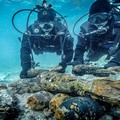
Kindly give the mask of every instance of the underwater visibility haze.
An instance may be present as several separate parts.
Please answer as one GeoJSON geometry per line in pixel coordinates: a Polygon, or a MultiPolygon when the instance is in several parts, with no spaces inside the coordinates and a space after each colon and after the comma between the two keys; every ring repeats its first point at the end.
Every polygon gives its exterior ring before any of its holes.
{"type": "MultiPolygon", "coordinates": [[[[98,11],[104,8],[102,5],[107,6],[103,2],[105,0],[99,0],[102,4],[101,6],[97,4],[99,7],[94,7],[98,9],[97,13],[89,14],[89,20],[88,17],[88,13],[91,6],[97,0],[0,0],[0,120],[68,120],[66,119],[73,120],[120,120],[120,56],[120,49],[118,49],[120,44],[120,34],[114,35],[113,32],[113,22],[116,21],[112,19],[114,14],[106,14],[106,11],[98,11]],[[38,69],[30,70],[32,61],[33,60],[29,59],[32,55],[29,48],[33,45],[33,51],[40,55],[33,54],[35,62],[39,62],[41,66],[37,66],[38,69]],[[104,52],[103,47],[104,45],[107,50],[108,54],[101,57],[100,53],[104,52]],[[29,21],[28,20],[28,16],[30,15],[30,11],[37,7],[38,4],[38,8],[31,14],[29,21]],[[99,58],[94,63],[90,61],[89,57],[94,58],[99,58]],[[108,57],[113,57],[110,63],[104,59],[108,57]],[[109,67],[105,69],[104,62],[108,62],[109,67]],[[73,47],[75,51],[74,58],[70,63],[73,53],[73,47]],[[48,49],[50,51],[56,51],[56,53],[52,53],[44,52],[48,49]],[[65,53],[65,59],[61,59],[63,54],[59,56],[58,54],[65,53]],[[93,54],[94,52],[93,45],[96,49],[98,54],[93,54]],[[66,23],[67,20],[67,24],[64,29],[61,23],[66,23]],[[57,12],[57,18],[55,14],[51,14],[51,11],[57,12]],[[38,14],[38,20],[36,12],[41,13],[43,14],[38,14]],[[70,33],[66,32],[67,26],[70,33]],[[61,70],[55,70],[58,66],[61,70]],[[50,8],[49,4],[51,4],[53,9],[50,8]],[[51,10],[48,14],[46,10],[51,10]],[[43,54],[39,54],[42,49],[43,54]],[[49,8],[44,11],[42,10],[45,8],[49,8]],[[110,27],[107,25],[110,21],[110,27]],[[87,47],[86,43],[90,43],[87,47]],[[86,48],[88,48],[88,52],[86,52],[86,48]],[[116,49],[108,49],[110,48],[118,48],[116,49]],[[82,57],[86,57],[84,61],[82,57]],[[79,30],[82,24],[81,31],[79,30]],[[74,47],[73,44],[73,37],[74,39],[74,47]],[[113,55],[108,53],[113,52],[113,55]],[[113,43],[113,36],[115,42],[113,43]],[[98,39],[95,38],[96,34],[98,39]],[[21,10],[21,12],[15,13],[21,10]],[[46,20],[42,19],[46,17],[46,20]],[[40,21],[44,20],[44,23],[40,21]],[[111,37],[110,41],[108,37],[111,37]],[[113,56],[117,54],[117,57],[113,56]],[[59,20],[62,21],[60,24],[59,20]],[[66,65],[67,67],[65,72],[66,65]]],[[[120,13],[120,9],[113,9],[114,6],[110,8],[116,13],[117,11],[120,13]]],[[[117,27],[120,28],[120,22],[118,21],[117,27]]],[[[120,21],[120,14],[117,14],[117,17],[120,21]]],[[[108,8],[112,5],[109,3],[108,8]]]]}
{"type": "MultiPolygon", "coordinates": [[[[19,40],[18,41],[18,37],[22,38],[22,34],[21,34],[15,30],[12,24],[12,17],[15,12],[21,9],[32,9],[34,8],[36,4],[40,4],[41,6],[42,0],[0,0],[0,73],[13,72],[20,72],[21,68],[20,63],[20,48],[21,44],[19,40]]],[[[68,23],[69,28],[68,28],[70,32],[74,38],[74,42],[76,46],[77,37],[74,35],[72,30],[75,23],[77,19],[81,16],[82,16],[88,12],[91,4],[95,1],[93,0],[66,0],[68,1],[62,0],[47,0],[48,3],[53,5],[51,6],[58,12],[64,16],[68,16],[66,18],[66,20],[68,23]]],[[[60,61],[60,56],[55,55],[57,54],[49,53],[45,53],[42,55],[35,56],[35,60],[36,62],[40,62],[40,66],[43,68],[48,68],[56,66],[60,61]]],[[[26,12],[22,12],[16,15],[15,20],[14,22],[18,29],[20,29],[23,33],[26,29],[26,22],[29,11],[24,11],[26,12]]],[[[36,14],[34,13],[30,18],[30,20],[29,25],[33,23],[36,19],[36,14]]],[[[81,24],[87,19],[85,18],[80,21],[80,22],[76,27],[76,32],[79,33],[80,24],[81,24]]]]}

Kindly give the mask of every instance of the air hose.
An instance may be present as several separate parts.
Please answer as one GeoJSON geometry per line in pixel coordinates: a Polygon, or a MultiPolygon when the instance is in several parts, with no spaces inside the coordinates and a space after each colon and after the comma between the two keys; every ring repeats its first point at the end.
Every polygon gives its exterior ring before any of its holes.
{"type": "MultiPolygon", "coordinates": [[[[29,15],[28,16],[26,25],[27,29],[28,29],[27,25],[28,27],[28,20],[30,16],[33,11],[36,12],[38,11],[35,11],[36,8],[33,9],[23,9],[18,11],[13,15],[12,20],[12,24],[13,26],[19,33],[24,34],[24,32],[22,32],[15,26],[14,21],[15,16],[19,13],[25,11],[30,11],[29,15]]],[[[28,36],[28,43],[30,48],[31,54],[31,60],[32,68],[34,68],[35,64],[34,58],[31,45],[29,38],[29,34],[25,34],[28,36]]]]}
{"type": "MultiPolygon", "coordinates": [[[[24,32],[22,32],[15,26],[14,19],[17,14],[24,11],[30,11],[31,13],[32,9],[23,9],[21,10],[20,10],[14,13],[14,15],[12,17],[12,24],[16,31],[17,31],[22,34],[24,34],[24,32]]],[[[36,12],[38,11],[33,11],[36,12]]]]}

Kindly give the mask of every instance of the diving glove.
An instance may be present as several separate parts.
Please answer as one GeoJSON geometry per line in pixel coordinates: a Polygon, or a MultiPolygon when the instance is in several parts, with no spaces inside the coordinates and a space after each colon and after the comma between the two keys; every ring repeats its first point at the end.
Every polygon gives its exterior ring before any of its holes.
{"type": "Polygon", "coordinates": [[[68,65],[72,65],[73,67],[77,65],[81,65],[83,63],[80,61],[74,61],[67,64],[68,65]]]}
{"type": "Polygon", "coordinates": [[[55,71],[60,73],[64,73],[67,66],[66,63],[61,62],[60,64],[59,62],[59,65],[50,69],[49,71],[55,71]]]}
{"type": "Polygon", "coordinates": [[[64,73],[65,71],[65,69],[61,68],[63,67],[59,65],[57,66],[52,68],[48,71],[53,71],[61,73],[64,73]]]}
{"type": "Polygon", "coordinates": [[[106,69],[111,67],[120,66],[119,64],[113,61],[111,61],[107,63],[104,67],[106,69]]]}
{"type": "Polygon", "coordinates": [[[20,74],[20,79],[28,78],[27,77],[27,71],[26,70],[22,70],[20,74]]]}

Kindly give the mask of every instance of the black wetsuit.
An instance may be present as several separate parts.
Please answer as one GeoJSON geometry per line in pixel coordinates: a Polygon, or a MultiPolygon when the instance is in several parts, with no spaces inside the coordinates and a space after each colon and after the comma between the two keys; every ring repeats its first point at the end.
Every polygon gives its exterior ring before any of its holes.
{"type": "MultiPolygon", "coordinates": [[[[88,52],[87,58],[88,57],[90,61],[95,61],[99,59],[99,58],[105,54],[109,54],[108,52],[110,48],[111,47],[115,44],[117,36],[117,35],[112,33],[113,31],[113,26],[111,26],[109,30],[104,34],[100,35],[95,35],[97,34],[87,36],[83,38],[84,37],[80,36],[79,35],[78,40],[75,51],[74,61],[79,61],[76,63],[83,64],[84,62],[84,54],[87,50],[88,52]]],[[[88,30],[92,29],[92,26],[94,30],[94,28],[92,25],[91,27],[88,21],[84,23],[81,27],[81,32],[85,34],[86,33],[87,33],[86,29],[88,30]]],[[[119,51],[111,61],[114,61],[118,63],[119,65],[120,63],[120,53],[119,51]]],[[[118,41],[120,41],[119,39],[118,41]]],[[[120,51],[120,48],[119,49],[120,51]]]]}
{"type": "MultiPolygon", "coordinates": [[[[116,23],[116,18],[118,19],[117,21],[120,21],[120,20],[117,14],[116,16],[114,13],[115,12],[111,13],[112,17],[110,21],[108,22],[106,26],[110,27],[109,28],[107,32],[101,35],[93,34],[85,37],[79,36],[78,38],[78,42],[76,46],[74,60],[74,65],[81,64],[85,63],[84,62],[84,54],[88,49],[89,51],[89,52],[88,56],[89,60],[97,60],[104,54],[108,54],[109,48],[115,46],[116,42],[117,43],[119,44],[118,49],[119,49],[117,53],[110,62],[114,62],[118,65],[120,65],[120,42],[119,37],[120,32],[117,32],[115,32],[115,31],[117,27],[117,31],[119,30],[120,31],[120,24],[118,24],[118,29],[116,23]]],[[[94,14],[104,12],[108,13],[113,9],[108,1],[109,0],[102,1],[104,0],[96,0],[92,5],[89,12],[90,14],[90,16],[94,14]]],[[[80,32],[84,34],[92,31],[96,30],[95,26],[92,26],[88,21],[84,23],[83,23],[81,27],[81,31],[80,32]]]]}
{"type": "MultiPolygon", "coordinates": [[[[120,13],[119,15],[115,15],[114,12],[110,14],[113,16],[111,18],[105,27],[107,27],[108,25],[109,28],[106,33],[100,35],[96,34],[89,35],[84,37],[83,36],[79,36],[78,38],[78,42],[76,46],[74,60],[74,65],[81,64],[85,63],[84,62],[84,54],[88,49],[88,54],[87,56],[89,60],[98,60],[102,55],[110,53],[109,52],[111,47],[113,47],[117,45],[118,42],[118,46],[119,45],[117,50],[119,51],[113,58],[108,64],[108,66],[106,63],[106,68],[112,66],[120,65],[120,42],[119,37],[120,32],[119,26],[120,24],[114,25],[118,22],[119,23],[120,20],[118,16],[120,16],[120,13]],[[118,29],[117,30],[117,32],[115,32],[116,28],[118,29]],[[116,64],[110,64],[109,64],[110,63],[112,63],[111,62],[116,64]],[[117,28],[117,26],[118,25],[118,28],[117,28]]],[[[103,12],[108,13],[110,13],[112,11],[112,7],[108,0],[96,0],[91,6],[89,12],[89,16],[92,16],[94,14],[103,12]]],[[[88,22],[83,23],[81,27],[81,31],[80,32],[84,34],[92,31],[96,30],[95,26],[91,24],[91,23],[87,21],[88,22]]]]}
{"type": "MultiPolygon", "coordinates": [[[[56,20],[54,23],[54,26],[51,32],[50,33],[51,37],[50,39],[46,39],[42,36],[44,33],[40,27],[38,21],[35,21],[34,24],[30,25],[30,26],[26,32],[30,33],[32,35],[30,36],[29,36],[25,34],[23,36],[21,47],[20,54],[22,70],[25,71],[30,70],[32,66],[31,55],[31,51],[30,46],[31,44],[31,47],[35,54],[40,54],[44,52],[55,52],[59,55],[61,55],[62,49],[61,51],[62,47],[61,43],[62,44],[63,44],[65,36],[65,34],[61,36],[58,35],[55,39],[55,34],[64,28],[65,28],[60,22],[56,20]],[[29,42],[30,40],[30,45],[29,44],[28,40],[29,42]],[[41,33],[41,37],[40,35],[41,33]]],[[[66,37],[63,49],[64,55],[65,56],[64,59],[58,64],[60,65],[64,68],[66,68],[67,65],[65,64],[71,61],[73,56],[73,39],[70,34],[68,30],[66,32],[66,37]]]]}

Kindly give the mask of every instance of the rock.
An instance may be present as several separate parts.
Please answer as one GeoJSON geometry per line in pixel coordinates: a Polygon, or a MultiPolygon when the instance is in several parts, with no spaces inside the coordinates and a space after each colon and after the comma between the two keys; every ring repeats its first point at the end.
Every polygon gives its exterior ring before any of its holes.
{"type": "Polygon", "coordinates": [[[54,116],[50,109],[49,108],[45,108],[47,109],[43,109],[45,110],[43,111],[46,119],[49,120],[54,120],[56,119],[52,116],[54,116]]]}
{"type": "Polygon", "coordinates": [[[14,97],[10,95],[6,89],[5,90],[1,90],[0,93],[0,120],[9,120],[7,119],[11,120],[15,120],[18,115],[18,109],[16,105],[16,99],[14,99],[14,97]]]}
{"type": "Polygon", "coordinates": [[[40,74],[40,73],[48,71],[49,70],[41,69],[32,69],[27,72],[27,77],[29,78],[38,77],[36,76],[40,74]]]}
{"type": "Polygon", "coordinates": [[[42,90],[40,86],[38,86],[37,82],[36,84],[36,79],[22,79],[20,80],[19,80],[10,84],[9,83],[9,87],[11,87],[12,91],[16,94],[30,93],[33,93],[38,92],[42,90]]]}
{"type": "Polygon", "coordinates": [[[96,120],[105,114],[106,108],[105,110],[105,106],[100,105],[98,102],[89,97],[73,97],[75,98],[71,98],[63,102],[56,111],[55,114],[55,116],[56,120],[96,120]]]}
{"type": "MultiPolygon", "coordinates": [[[[0,110],[2,113],[0,112],[0,120],[4,120],[5,116],[7,117],[9,112],[9,116],[10,120],[23,120],[53,120],[57,119],[60,120],[69,119],[84,119],[85,116],[87,117],[85,119],[97,119],[100,117],[102,117],[98,120],[104,120],[102,119],[109,120],[107,119],[114,120],[119,119],[120,113],[119,115],[120,109],[119,111],[120,105],[120,80],[115,78],[105,77],[97,77],[93,76],[93,78],[88,78],[81,79],[81,77],[68,74],[53,72],[45,71],[40,73],[37,77],[30,79],[31,78],[27,79],[20,80],[6,86],[3,84],[0,85],[0,110]],[[112,111],[106,113],[105,109],[108,105],[112,108],[107,109],[112,111]],[[19,106],[19,115],[16,119],[17,115],[15,113],[18,109],[19,106]],[[48,91],[53,92],[53,94],[57,94],[55,96],[51,95],[51,93],[46,92],[44,91],[48,91]],[[107,115],[101,116],[104,114],[98,115],[103,112],[107,115]],[[80,96],[90,96],[88,97],[81,97],[80,96]],[[82,109],[82,111],[79,111],[78,108],[82,109]],[[86,114],[83,112],[87,110],[86,114]],[[53,114],[55,114],[55,118],[54,119],[53,114]],[[10,119],[12,115],[14,118],[10,119]],[[99,112],[100,113],[96,113],[96,111],[99,112]],[[3,111],[7,111],[7,112],[3,112],[3,111]],[[84,117],[82,118],[82,114],[84,117]],[[98,118],[95,116],[99,116],[98,118]],[[74,97],[78,96],[80,97],[74,97]],[[90,117],[88,116],[91,115],[90,117]]],[[[118,70],[117,67],[113,69],[115,72],[119,73],[119,68],[118,70]]],[[[112,68],[109,68],[109,70],[113,70],[112,68]]]]}
{"type": "Polygon", "coordinates": [[[0,84],[0,90],[7,89],[7,86],[4,84],[0,84]]]}
{"type": "Polygon", "coordinates": [[[43,91],[41,91],[39,92],[34,94],[30,97],[27,99],[27,104],[29,105],[30,109],[37,110],[44,110],[44,108],[48,108],[49,107],[49,103],[53,96],[51,93],[43,91]]]}
{"type": "Polygon", "coordinates": [[[59,93],[54,96],[53,97],[50,101],[49,104],[49,108],[54,114],[56,110],[59,106],[60,106],[62,102],[70,98],[71,97],[65,94],[59,93]]]}
{"type": "Polygon", "coordinates": [[[68,74],[58,73],[52,72],[48,72],[50,73],[46,73],[38,75],[37,80],[39,86],[43,89],[47,91],[69,94],[82,96],[88,94],[93,98],[99,100],[103,101],[107,103],[111,103],[109,104],[114,105],[120,106],[120,80],[115,80],[111,78],[107,77],[103,77],[101,78],[99,77],[91,79],[88,80],[84,79],[77,78],[68,74]]]}
{"type": "Polygon", "coordinates": [[[94,80],[93,78],[93,81],[92,85],[91,90],[90,92],[96,96],[95,98],[93,97],[95,99],[102,99],[102,101],[104,101],[113,105],[115,105],[120,106],[120,81],[116,81],[110,78],[95,78],[94,80]]]}
{"type": "Polygon", "coordinates": [[[39,86],[43,89],[47,91],[58,93],[67,93],[76,94],[76,92],[80,90],[81,89],[82,89],[80,85],[79,87],[79,84],[77,83],[79,83],[77,78],[74,77],[69,74],[60,73],[54,72],[48,72],[40,74],[37,76],[37,82],[39,86]]]}
{"type": "Polygon", "coordinates": [[[13,101],[13,99],[10,94],[9,94],[7,90],[1,90],[0,93],[0,104],[4,106],[4,105],[8,104],[7,105],[11,106],[13,101]]]}
{"type": "Polygon", "coordinates": [[[19,110],[20,110],[18,118],[15,120],[45,120],[45,117],[43,112],[41,111],[42,112],[38,111],[35,111],[31,110],[26,102],[28,101],[26,100],[34,94],[32,93],[26,93],[22,94],[16,94],[16,96],[19,102],[18,101],[19,110]]]}
{"type": "Polygon", "coordinates": [[[115,74],[120,74],[120,66],[108,68],[109,69],[104,69],[100,67],[98,67],[91,65],[78,65],[72,68],[74,69],[72,70],[74,74],[80,75],[81,76],[85,74],[92,74],[96,76],[102,77],[106,77],[110,75],[110,74],[117,75],[115,74]]]}

